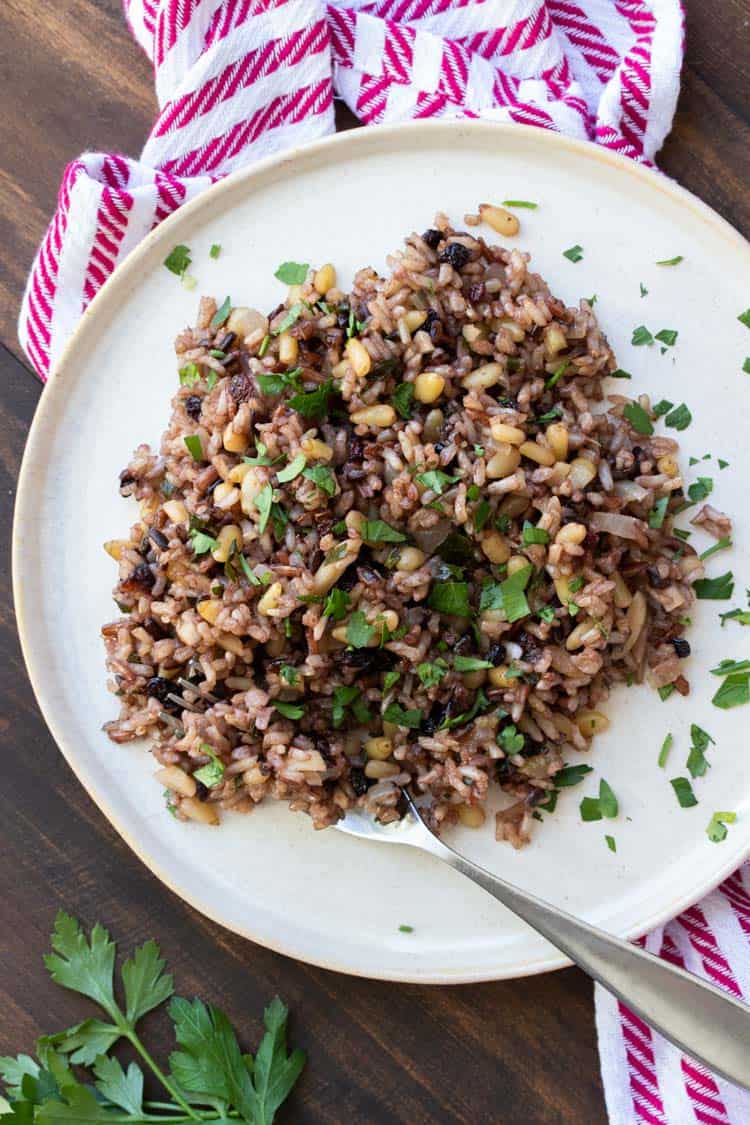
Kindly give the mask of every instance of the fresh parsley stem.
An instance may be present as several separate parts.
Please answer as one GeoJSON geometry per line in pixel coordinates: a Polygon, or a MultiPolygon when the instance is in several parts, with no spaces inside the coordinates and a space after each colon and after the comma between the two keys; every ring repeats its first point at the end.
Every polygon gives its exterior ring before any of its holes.
{"type": "Polygon", "coordinates": [[[204,1119],[200,1113],[196,1111],[183,1099],[178,1090],[174,1087],[153,1058],[143,1045],[135,1031],[131,1028],[126,1026],[124,1033],[134,1047],[178,1105],[184,1110],[190,1120],[200,1121],[204,1119]]]}
{"type": "MultiPolygon", "coordinates": [[[[146,1101],[142,1104],[148,1109],[161,1109],[170,1111],[174,1114],[181,1114],[181,1116],[173,1119],[168,1119],[171,1123],[174,1119],[175,1122],[184,1120],[181,1109],[173,1103],[169,1102],[151,1101],[146,1101]]],[[[209,1111],[196,1111],[202,1120],[209,1120],[232,1118],[236,1119],[241,1116],[237,1111],[229,1110],[222,1115],[216,1110],[209,1111]]],[[[158,1120],[162,1121],[165,1119],[160,1116],[158,1120]]]]}

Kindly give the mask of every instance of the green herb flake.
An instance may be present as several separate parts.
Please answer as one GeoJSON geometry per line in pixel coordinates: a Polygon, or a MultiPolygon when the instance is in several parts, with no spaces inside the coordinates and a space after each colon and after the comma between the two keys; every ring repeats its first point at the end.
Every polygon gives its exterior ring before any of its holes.
{"type": "Polygon", "coordinates": [[[693,589],[697,598],[704,600],[726,600],[732,597],[734,586],[733,573],[730,571],[716,578],[705,578],[697,580],[693,585],[693,589]]]}
{"type": "Polygon", "coordinates": [[[413,384],[404,382],[398,385],[395,389],[391,397],[391,403],[398,414],[402,419],[409,420],[412,415],[414,392],[413,384]]]}
{"type": "Polygon", "coordinates": [[[682,255],[678,255],[670,259],[660,260],[654,263],[659,266],[666,267],[675,266],[682,262],[684,259],[682,255]]]}
{"type": "Polygon", "coordinates": [[[564,257],[572,262],[576,263],[583,259],[583,248],[577,244],[562,252],[564,257]]]}
{"type": "Polygon", "coordinates": [[[183,244],[178,244],[172,250],[162,264],[170,271],[177,276],[181,277],[185,274],[191,263],[191,252],[189,247],[183,244]]]}
{"type": "Polygon", "coordinates": [[[280,484],[287,483],[293,480],[302,473],[306,465],[306,458],[304,454],[300,452],[283,470],[277,471],[277,478],[280,484]]]}
{"type": "Polygon", "coordinates": [[[278,700],[273,700],[273,706],[282,716],[291,720],[297,720],[303,717],[305,707],[301,704],[296,704],[278,700]]]}
{"type": "Polygon", "coordinates": [[[400,678],[401,674],[399,671],[394,669],[389,671],[384,674],[383,685],[382,691],[384,696],[393,688],[400,678]]]}
{"type": "Polygon", "coordinates": [[[426,472],[417,475],[415,479],[422,484],[427,489],[435,492],[441,496],[448,485],[453,484],[461,479],[457,476],[452,476],[440,470],[430,470],[426,472]]]}
{"type": "Polygon", "coordinates": [[[744,325],[750,329],[750,308],[738,315],[737,319],[744,325]]]}
{"type": "Polygon", "coordinates": [[[297,394],[288,400],[287,405],[305,418],[316,418],[324,416],[327,412],[329,399],[333,391],[333,381],[329,380],[311,392],[297,394]]]}
{"type": "Polygon", "coordinates": [[[707,477],[699,477],[696,481],[691,484],[688,489],[688,495],[691,501],[696,503],[706,499],[712,493],[714,483],[712,479],[707,477]]]}
{"type": "Polygon", "coordinates": [[[535,210],[540,206],[535,202],[520,200],[506,200],[502,202],[502,206],[506,207],[535,210]]]}
{"type": "Polygon", "coordinates": [[[640,295],[642,299],[643,298],[648,295],[649,291],[645,285],[641,281],[639,284],[640,295]]]}
{"type": "Polygon", "coordinates": [[[599,798],[585,797],[580,802],[579,808],[582,821],[587,822],[592,822],[601,820],[603,815],[599,798]]]}
{"type": "Polygon", "coordinates": [[[670,783],[673,788],[678,802],[681,808],[689,808],[697,805],[698,802],[695,796],[689,779],[685,777],[678,777],[670,780],[670,783]]]}
{"type": "Polygon", "coordinates": [[[262,342],[258,351],[258,357],[263,358],[266,354],[271,342],[271,337],[268,333],[264,337],[262,342]]]}
{"type": "Polygon", "coordinates": [[[186,447],[195,461],[199,462],[203,460],[203,450],[200,436],[196,434],[185,436],[183,440],[186,447]]]}
{"type": "Polygon", "coordinates": [[[394,543],[403,542],[407,539],[404,534],[391,526],[381,519],[364,520],[361,533],[363,540],[369,544],[374,543],[389,542],[394,543]]]}
{"type": "Polygon", "coordinates": [[[222,248],[220,244],[212,244],[209,251],[209,257],[212,259],[218,259],[221,253],[222,248]]]}
{"type": "Polygon", "coordinates": [[[542,528],[537,527],[528,521],[524,521],[522,532],[522,541],[524,546],[535,545],[543,545],[548,544],[550,539],[548,531],[542,528]]]}
{"type": "Polygon", "coordinates": [[[659,697],[662,701],[666,701],[675,691],[675,687],[673,683],[669,683],[657,689],[659,697]]]}
{"type": "Polygon", "coordinates": [[[449,581],[434,584],[430,592],[427,604],[433,609],[444,614],[463,617],[468,617],[471,613],[468,583],[459,581],[449,581]]]}
{"type": "Polygon", "coordinates": [[[704,561],[716,553],[725,549],[731,548],[733,545],[731,536],[725,536],[720,539],[710,547],[700,554],[699,558],[704,561]]]}
{"type": "Polygon", "coordinates": [[[210,322],[210,329],[214,331],[220,327],[228,318],[232,307],[231,302],[231,298],[227,296],[217,310],[210,322]]]}
{"type": "Polygon", "coordinates": [[[343,590],[334,587],[328,594],[323,609],[323,614],[330,617],[336,621],[341,621],[346,615],[351,599],[349,593],[343,590]]]}
{"type": "Polygon", "coordinates": [[[438,685],[448,672],[448,666],[442,658],[438,658],[438,660],[432,663],[425,662],[417,665],[416,670],[421,683],[425,688],[429,689],[438,685]]]}
{"type": "Polygon", "coordinates": [[[459,654],[454,657],[454,671],[461,673],[469,673],[486,669],[493,667],[492,662],[484,659],[464,656],[459,654]]]}
{"type": "Polygon", "coordinates": [[[750,672],[750,660],[735,661],[730,659],[725,659],[720,662],[718,666],[710,670],[711,674],[722,677],[731,674],[743,672],[750,672]]]}
{"type": "Polygon", "coordinates": [[[475,533],[479,533],[484,528],[491,513],[490,503],[483,499],[478,504],[473,514],[473,525],[475,533]]]}
{"type": "Polygon", "coordinates": [[[713,696],[712,703],[720,709],[727,710],[750,702],[750,672],[734,673],[729,675],[713,696]]]}
{"type": "Polygon", "coordinates": [[[195,779],[210,789],[222,784],[224,778],[225,768],[223,764],[208,744],[201,743],[201,748],[202,752],[210,757],[211,761],[195,771],[193,775],[195,779]]]}
{"type": "Polygon", "coordinates": [[[665,737],[660,750],[658,758],[658,766],[661,768],[665,768],[670,752],[674,742],[673,735],[669,732],[665,737]]]}
{"type": "Polygon", "coordinates": [[[411,710],[404,710],[398,703],[390,703],[383,713],[383,717],[384,721],[392,723],[395,725],[411,729],[417,729],[421,725],[422,719],[422,711],[417,709],[411,710]]]}
{"type": "Polygon", "coordinates": [[[555,609],[551,606],[545,606],[538,610],[537,616],[545,623],[550,624],[555,620],[555,609]]]}
{"type": "Polygon", "coordinates": [[[311,480],[324,494],[331,497],[335,494],[337,485],[335,476],[331,469],[323,465],[317,465],[304,469],[303,476],[307,479],[311,480]]]}
{"type": "Polygon", "coordinates": [[[743,363],[742,370],[744,374],[750,374],[750,357],[746,357],[743,363]]]}
{"type": "Polygon", "coordinates": [[[721,458],[717,458],[717,462],[719,466],[720,470],[722,470],[728,467],[730,463],[726,461],[721,458]]]}
{"type": "Polygon", "coordinates": [[[654,428],[648,414],[642,406],[636,402],[629,402],[624,408],[623,415],[637,433],[647,436],[654,434],[654,428]]]}
{"type": "Polygon", "coordinates": [[[309,264],[304,264],[291,261],[288,261],[281,264],[274,273],[274,277],[284,284],[289,285],[300,285],[304,283],[307,277],[309,268],[309,264]]]}
{"type": "Polygon", "coordinates": [[[511,757],[519,754],[523,750],[525,743],[525,738],[523,734],[519,732],[514,724],[508,724],[501,729],[496,739],[497,743],[504,751],[507,756],[511,757]]]}
{"type": "Polygon", "coordinates": [[[654,507],[649,514],[648,519],[649,528],[658,529],[662,527],[669,502],[669,496],[665,496],[656,501],[654,507]]]}
{"type": "Polygon", "coordinates": [[[272,331],[273,336],[277,336],[286,331],[294,325],[302,314],[305,308],[304,302],[297,302],[289,309],[281,321],[272,331]]]}
{"type": "Polygon", "coordinates": [[[195,555],[205,554],[218,548],[219,544],[217,539],[198,529],[192,529],[189,534],[192,547],[195,555]]]}
{"type": "Polygon", "coordinates": [[[374,628],[367,620],[363,611],[357,610],[352,614],[346,627],[346,638],[348,644],[357,649],[367,647],[372,640],[375,632],[374,628]]]}
{"type": "Polygon", "coordinates": [[[267,526],[271,511],[273,500],[273,489],[271,485],[266,483],[255,498],[255,505],[260,517],[258,525],[259,531],[262,535],[267,526]]]}
{"type": "Polygon", "coordinates": [[[293,686],[298,683],[299,678],[299,674],[297,670],[294,666],[287,664],[282,664],[280,671],[280,677],[283,681],[291,686],[293,686]]]}
{"type": "Polygon", "coordinates": [[[553,775],[552,780],[557,789],[576,785],[580,783],[588,773],[592,772],[592,767],[585,764],[575,764],[577,765],[564,766],[553,775]]]}
{"type": "Polygon", "coordinates": [[[710,842],[717,843],[723,842],[726,838],[728,833],[727,825],[735,823],[737,818],[737,813],[730,811],[716,811],[712,816],[706,829],[706,833],[710,842]]]}
{"type": "Polygon", "coordinates": [[[200,380],[201,376],[200,369],[196,363],[191,362],[179,369],[179,381],[182,386],[191,387],[200,380]]]}
{"type": "Polygon", "coordinates": [[[631,344],[634,346],[649,346],[653,344],[654,338],[652,334],[644,324],[635,328],[632,333],[631,344]]]}
{"type": "Polygon", "coordinates": [[[615,854],[617,850],[615,838],[610,835],[605,835],[605,839],[608,849],[615,854]]]}
{"type": "Polygon", "coordinates": [[[550,389],[555,386],[566,372],[570,365],[570,361],[566,359],[558,366],[550,378],[546,381],[546,389],[550,389]]]}
{"type": "Polygon", "coordinates": [[[524,592],[533,572],[533,567],[529,566],[517,571],[499,585],[502,601],[502,607],[509,622],[513,622],[529,615],[530,609],[524,592]]]}
{"type": "Polygon", "coordinates": [[[398,928],[399,932],[404,933],[410,934],[414,932],[414,928],[410,925],[405,924],[401,924],[398,928]]]}
{"type": "Polygon", "coordinates": [[[750,625],[750,611],[744,611],[738,608],[722,614],[720,614],[721,626],[723,628],[727,620],[737,620],[739,624],[745,626],[750,625]]]}
{"type": "Polygon", "coordinates": [[[611,378],[624,379],[631,380],[633,375],[620,368],[617,368],[609,374],[611,378]]]}
{"type": "Polygon", "coordinates": [[[665,399],[652,406],[653,413],[658,417],[667,414],[672,408],[674,404],[670,401],[665,399]]]}
{"type": "Polygon", "coordinates": [[[669,347],[674,346],[678,337],[678,333],[676,330],[662,329],[655,334],[655,339],[669,347]]]}

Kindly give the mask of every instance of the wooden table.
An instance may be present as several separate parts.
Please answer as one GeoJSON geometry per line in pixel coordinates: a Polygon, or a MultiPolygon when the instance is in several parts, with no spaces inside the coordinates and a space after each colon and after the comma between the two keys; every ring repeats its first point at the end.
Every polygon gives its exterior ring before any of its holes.
{"type": "MultiPolygon", "coordinates": [[[[152,935],[162,944],[183,994],[198,994],[224,1008],[254,1050],[262,1005],[277,991],[291,1007],[293,1040],[307,1047],[311,1063],[279,1121],[302,1123],[410,1122],[596,1125],[606,1119],[599,1075],[590,981],[576,969],[512,982],[440,988],[394,985],[346,977],[293,962],[223,931],[173,897],[128,850],[73,776],[43,724],[27,681],[15,632],[8,565],[0,578],[0,672],[3,694],[0,802],[2,937],[0,944],[0,1054],[30,1050],[37,1035],[70,1025],[89,1009],[49,982],[41,963],[55,912],[61,906],[89,923],[100,918],[127,947],[152,935]]],[[[156,110],[149,65],[124,28],[119,0],[4,0],[0,8],[0,64],[4,109],[0,126],[0,507],[7,549],[15,482],[26,433],[41,390],[17,344],[15,324],[25,276],[51,211],[63,165],[85,148],[138,153],[156,110]]],[[[675,128],[660,157],[660,166],[750,235],[750,91],[746,79],[750,0],[722,0],[720,6],[689,0],[687,60],[675,128]]],[[[168,1048],[167,1023],[158,1016],[150,1028],[156,1048],[168,1048]]],[[[49,581],[55,582],[54,559],[49,559],[49,581]]]]}

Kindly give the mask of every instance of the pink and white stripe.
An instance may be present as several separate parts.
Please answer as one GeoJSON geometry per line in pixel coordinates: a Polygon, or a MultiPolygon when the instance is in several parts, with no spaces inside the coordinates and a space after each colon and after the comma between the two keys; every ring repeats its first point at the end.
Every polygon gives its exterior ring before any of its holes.
{"type": "MultiPolygon", "coordinates": [[[[118,155],[84,154],[65,170],[54,215],[28,278],[19,323],[19,337],[35,369],[45,380],[87,304],[130,250],[160,221],[220,177],[258,158],[333,132],[333,97],[341,97],[364,123],[447,116],[479,117],[530,124],[588,139],[645,162],[652,162],[670,128],[678,92],[684,29],[680,0],[124,0],[125,16],[134,37],[153,62],[159,114],[139,161],[118,155]]],[[[750,1097],[680,1054],[625,1007],[597,987],[596,1012],[607,1106],[612,1125],[741,1125],[750,1122],[750,1097]]],[[[734,874],[718,890],[647,939],[647,948],[743,998],[750,997],[750,867],[734,874]]]]}
{"type": "Polygon", "coordinates": [[[121,260],[154,225],[218,178],[254,160],[334,131],[333,96],[341,97],[365,124],[444,116],[485,117],[561,131],[617,149],[641,161],[652,161],[671,125],[677,95],[684,23],[678,0],[122,0],[132,35],[153,61],[159,114],[139,160],[87,152],[65,170],[55,215],[34,262],[21,309],[19,336],[34,367],[45,380],[85,307],[121,260]]]}

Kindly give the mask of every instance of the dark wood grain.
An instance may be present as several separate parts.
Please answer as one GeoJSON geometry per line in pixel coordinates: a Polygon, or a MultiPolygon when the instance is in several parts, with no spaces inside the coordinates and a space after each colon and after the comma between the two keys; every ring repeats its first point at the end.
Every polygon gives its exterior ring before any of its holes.
{"type": "MultiPolygon", "coordinates": [[[[595,1041],[591,984],[575,970],[520,981],[446,988],[393,985],[350,978],[298,964],[226,933],[177,900],[130,853],[76,781],[45,728],[26,679],[15,633],[7,556],[0,577],[0,654],[2,782],[0,788],[2,940],[0,944],[0,1054],[29,1049],[37,1035],[72,1023],[88,1009],[50,983],[40,964],[55,911],[62,906],[89,922],[101,917],[126,947],[151,935],[162,943],[184,994],[200,994],[227,1009],[249,1048],[257,1041],[262,1005],[276,991],[293,1009],[292,1037],[309,1050],[310,1065],[281,1118],[291,1123],[411,1122],[597,1125],[605,1120],[595,1041]]],[[[0,472],[0,520],[9,529],[15,481],[27,429],[41,390],[20,359],[14,324],[26,272],[53,205],[62,167],[84,148],[138,152],[155,110],[149,65],[124,29],[119,0],[5,0],[0,7],[0,79],[4,93],[0,133],[0,472]]],[[[706,200],[743,232],[750,233],[750,92],[746,78],[750,0],[724,0],[720,7],[693,0],[688,5],[688,53],[675,128],[659,159],[663,169],[706,200]]],[[[150,1029],[159,1050],[168,1046],[167,1027],[157,1015],[150,1029]]],[[[352,116],[340,110],[339,127],[352,126],[352,116]]]]}

